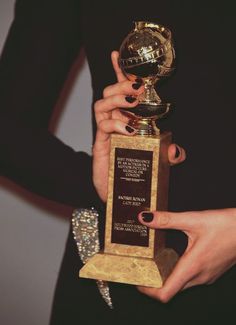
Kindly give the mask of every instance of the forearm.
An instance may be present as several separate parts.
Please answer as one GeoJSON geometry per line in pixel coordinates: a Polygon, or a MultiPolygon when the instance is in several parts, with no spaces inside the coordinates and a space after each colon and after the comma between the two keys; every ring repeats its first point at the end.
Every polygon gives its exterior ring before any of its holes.
{"type": "Polygon", "coordinates": [[[91,175],[91,158],[83,153],[77,153],[59,140],[48,131],[48,126],[51,114],[69,71],[79,51],[81,44],[78,28],[78,8],[74,8],[73,1],[68,1],[65,9],[60,1],[29,2],[24,0],[17,3],[16,14],[3,51],[0,63],[0,146],[1,156],[0,163],[1,173],[34,192],[51,199],[67,204],[84,206],[91,205],[97,197],[92,184],[91,175]]]}
{"type": "Polygon", "coordinates": [[[45,130],[25,128],[21,125],[19,126],[13,122],[9,122],[0,128],[1,166],[1,173],[29,190],[34,192],[49,199],[74,206],[88,206],[92,204],[96,196],[91,177],[91,157],[84,153],[80,152],[76,152],[45,130]],[[7,141],[3,140],[7,137],[7,141]]]}

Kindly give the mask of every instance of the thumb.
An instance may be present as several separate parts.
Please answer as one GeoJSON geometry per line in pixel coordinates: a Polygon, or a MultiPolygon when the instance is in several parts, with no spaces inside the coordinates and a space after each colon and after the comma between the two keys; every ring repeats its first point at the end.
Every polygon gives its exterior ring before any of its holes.
{"type": "Polygon", "coordinates": [[[117,51],[113,51],[111,54],[111,58],[113,67],[116,74],[116,75],[118,82],[121,82],[127,80],[127,79],[123,73],[119,65],[118,60],[119,56],[119,52],[117,51]]]}
{"type": "Polygon", "coordinates": [[[181,230],[185,232],[192,229],[195,224],[196,219],[193,214],[195,213],[193,212],[179,212],[177,213],[165,211],[142,211],[138,216],[138,220],[143,224],[151,228],[156,229],[172,229],[181,230]]]}

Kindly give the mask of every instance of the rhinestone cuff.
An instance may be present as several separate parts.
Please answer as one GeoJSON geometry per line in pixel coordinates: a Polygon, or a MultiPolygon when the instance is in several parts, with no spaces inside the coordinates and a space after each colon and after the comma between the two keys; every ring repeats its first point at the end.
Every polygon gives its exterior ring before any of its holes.
{"type": "MultiPolygon", "coordinates": [[[[89,209],[74,209],[72,216],[72,228],[74,239],[76,243],[79,255],[81,259],[84,264],[95,254],[99,252],[100,248],[98,226],[98,219],[99,215],[97,211],[93,208],[89,209]]],[[[96,282],[99,290],[104,300],[111,309],[113,309],[112,301],[110,295],[108,282],[104,281],[98,280],[96,282]]]]}

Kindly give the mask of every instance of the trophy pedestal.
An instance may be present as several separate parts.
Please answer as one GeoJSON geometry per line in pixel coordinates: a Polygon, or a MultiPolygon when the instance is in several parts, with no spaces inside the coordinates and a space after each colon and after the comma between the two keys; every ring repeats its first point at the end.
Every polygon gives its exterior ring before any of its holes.
{"type": "Polygon", "coordinates": [[[178,258],[178,257],[175,251],[171,249],[163,249],[156,260],[147,258],[124,256],[100,253],[92,257],[80,271],[80,277],[115,282],[124,283],[134,285],[160,288],[165,280],[171,272],[178,258]]]}
{"type": "Polygon", "coordinates": [[[104,252],[93,256],[81,270],[80,275],[81,277],[132,284],[136,285],[156,287],[161,287],[165,279],[171,271],[177,260],[177,255],[173,250],[165,248],[165,231],[151,229],[141,224],[138,220],[138,214],[142,211],[167,210],[168,194],[169,166],[168,155],[168,147],[171,142],[171,133],[167,132],[159,135],[147,136],[126,136],[114,134],[111,137],[111,147],[107,206],[106,217],[105,244],[104,252]]]}

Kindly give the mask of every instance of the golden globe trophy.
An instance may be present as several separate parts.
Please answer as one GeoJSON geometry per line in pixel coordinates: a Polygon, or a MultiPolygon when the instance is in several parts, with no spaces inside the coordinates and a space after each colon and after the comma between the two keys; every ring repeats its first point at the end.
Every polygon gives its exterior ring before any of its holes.
{"type": "Polygon", "coordinates": [[[124,114],[129,117],[129,124],[138,130],[135,136],[112,135],[111,144],[109,180],[106,221],[105,244],[104,251],[94,255],[80,271],[80,276],[93,279],[111,281],[151,287],[161,287],[165,279],[174,267],[178,257],[174,250],[165,247],[165,231],[149,229],[145,226],[140,224],[137,219],[138,213],[144,210],[166,210],[168,199],[168,182],[169,176],[168,147],[171,142],[171,132],[160,133],[155,121],[167,113],[170,107],[170,103],[163,103],[154,88],[155,83],[160,79],[169,75],[174,68],[175,56],[171,34],[167,28],[153,23],[140,21],[135,23],[135,28],[125,39],[120,48],[119,64],[129,80],[134,81],[138,78],[142,78],[146,90],[139,98],[139,103],[135,108],[123,110],[124,114]]]}

